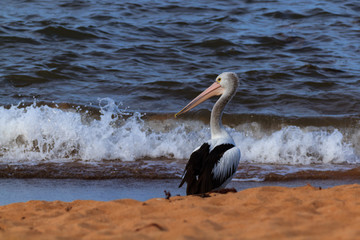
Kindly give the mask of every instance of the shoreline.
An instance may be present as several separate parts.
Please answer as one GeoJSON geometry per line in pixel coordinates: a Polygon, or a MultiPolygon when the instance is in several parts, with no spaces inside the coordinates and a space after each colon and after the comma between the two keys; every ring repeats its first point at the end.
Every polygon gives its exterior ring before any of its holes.
{"type": "Polygon", "coordinates": [[[360,184],[342,185],[323,189],[309,185],[298,187],[285,187],[271,186],[251,188],[234,193],[221,194],[213,193],[209,197],[187,196],[178,196],[172,197],[168,200],[164,198],[153,198],[146,201],[127,199],[108,201],[78,200],[70,202],[56,201],[31,201],[0,206],[0,239],[7,239],[74,239],[167,239],[171,238],[184,239],[188,238],[201,239],[330,239],[356,239],[360,233],[359,227],[360,219],[360,184]]]}
{"type": "MultiPolygon", "coordinates": [[[[116,179],[94,180],[70,179],[44,179],[40,178],[18,179],[7,178],[5,179],[0,179],[0,206],[18,202],[24,202],[32,200],[59,201],[69,202],[80,199],[85,200],[110,201],[120,199],[132,199],[140,201],[145,201],[154,198],[165,198],[165,191],[170,192],[172,196],[185,195],[186,186],[178,188],[181,179],[152,179],[132,178],[116,179]]],[[[303,180],[281,181],[237,181],[233,180],[227,187],[234,188],[238,191],[258,187],[272,186],[293,187],[300,187],[309,184],[316,187],[326,188],[341,185],[360,183],[357,179],[340,179],[335,180],[303,180]]]]}

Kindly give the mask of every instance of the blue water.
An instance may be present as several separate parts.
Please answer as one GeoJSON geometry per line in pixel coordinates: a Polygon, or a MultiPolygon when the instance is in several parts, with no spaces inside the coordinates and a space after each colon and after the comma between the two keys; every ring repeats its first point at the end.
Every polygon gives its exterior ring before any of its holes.
{"type": "Polygon", "coordinates": [[[95,1],[91,0],[75,1],[11,1],[5,0],[0,3],[0,168],[0,177],[114,178],[131,177],[178,178],[188,157],[195,148],[210,137],[208,125],[210,111],[214,101],[208,101],[177,120],[172,116],[204,89],[212,83],[217,75],[225,71],[235,71],[242,80],[238,92],[225,111],[224,122],[242,152],[242,164],[254,170],[252,175],[239,168],[238,179],[262,179],[269,173],[293,173],[287,166],[326,171],[356,169],[360,162],[359,133],[360,86],[359,69],[360,4],[356,1],[219,1],[95,1]],[[72,164],[85,164],[84,168],[78,166],[71,168],[72,164]],[[107,168],[122,169],[121,174],[107,168]],[[68,169],[76,169],[69,176],[68,169]]]}
{"type": "MultiPolygon", "coordinates": [[[[175,112],[224,71],[235,71],[241,77],[243,84],[228,111],[232,113],[260,113],[280,115],[358,115],[359,103],[359,44],[358,40],[360,27],[359,5],[358,1],[299,1],[295,2],[281,1],[198,1],[194,2],[172,1],[89,1],[3,1],[0,13],[0,59],[2,66],[0,71],[1,105],[16,104],[20,101],[32,102],[34,97],[41,101],[70,103],[77,105],[98,104],[98,98],[109,97],[129,107],[132,111],[149,112],[175,112]]],[[[210,102],[203,108],[210,108],[210,102]]]]}
{"type": "MultiPolygon", "coordinates": [[[[151,198],[166,198],[164,191],[170,192],[172,197],[179,195],[185,195],[185,188],[177,189],[178,179],[120,179],[102,180],[60,179],[34,179],[0,179],[1,190],[4,194],[0,194],[0,205],[4,205],[16,202],[23,202],[32,200],[55,201],[57,200],[69,202],[80,199],[85,200],[108,201],[119,199],[131,198],[140,201],[145,201],[151,198]]],[[[335,181],[323,180],[307,180],[305,184],[304,181],[279,182],[241,182],[233,181],[227,187],[235,188],[239,191],[249,188],[264,186],[275,186],[300,187],[310,183],[313,187],[327,188],[344,184],[353,184],[358,182],[355,180],[340,180],[335,181]]]]}

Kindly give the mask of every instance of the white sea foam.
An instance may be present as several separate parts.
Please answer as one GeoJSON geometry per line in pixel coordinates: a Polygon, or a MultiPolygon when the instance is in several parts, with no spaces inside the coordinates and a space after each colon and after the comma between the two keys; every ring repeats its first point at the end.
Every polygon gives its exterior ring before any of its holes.
{"type": "Polygon", "coordinates": [[[255,137],[250,134],[236,132],[233,134],[236,142],[241,148],[243,159],[241,160],[256,163],[260,163],[301,165],[328,163],[332,163],[336,164],[343,163],[360,163],[359,159],[354,150],[351,143],[345,142],[343,135],[339,130],[335,129],[330,131],[317,129],[308,130],[293,126],[287,126],[270,134],[259,137],[255,137]]]}
{"type": "Polygon", "coordinates": [[[193,133],[186,130],[187,126],[183,123],[165,132],[157,131],[153,129],[141,119],[141,114],[136,113],[126,119],[122,119],[123,114],[111,99],[103,99],[101,110],[102,114],[99,120],[94,119],[88,122],[84,121],[80,113],[73,111],[66,111],[46,106],[37,107],[33,105],[23,108],[14,105],[9,109],[0,106],[0,161],[9,162],[28,161],[28,162],[69,160],[96,161],[106,159],[118,159],[129,161],[145,157],[155,158],[164,157],[181,159],[186,157],[191,153],[191,149],[197,141],[199,133],[193,133]],[[195,138],[190,137],[195,134],[195,138]]]}
{"type": "MultiPolygon", "coordinates": [[[[126,117],[120,106],[116,105],[111,99],[102,99],[101,104],[101,115],[99,120],[95,119],[85,120],[81,113],[44,106],[38,107],[34,105],[23,108],[14,105],[9,109],[0,106],[0,162],[26,162],[31,163],[55,161],[81,161],[94,162],[103,160],[120,159],[124,161],[132,161],[143,158],[154,158],[187,159],[195,148],[210,137],[208,126],[200,121],[171,119],[159,120],[144,120],[139,112],[126,117]]],[[[345,141],[342,133],[337,129],[330,130],[301,128],[294,126],[286,126],[281,129],[270,133],[260,133],[253,130],[243,131],[228,129],[242,152],[242,162],[291,164],[291,165],[319,163],[356,163],[360,162],[351,144],[345,141]]]]}

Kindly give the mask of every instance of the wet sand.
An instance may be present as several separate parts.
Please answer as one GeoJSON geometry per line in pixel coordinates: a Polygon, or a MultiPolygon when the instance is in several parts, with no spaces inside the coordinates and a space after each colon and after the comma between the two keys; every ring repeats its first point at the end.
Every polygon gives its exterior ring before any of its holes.
{"type": "Polygon", "coordinates": [[[0,239],[356,239],[360,234],[360,184],[337,186],[325,189],[308,185],[294,188],[273,186],[252,188],[233,193],[221,194],[212,194],[208,197],[188,196],[176,196],[169,199],[161,198],[155,198],[144,201],[127,199],[108,201],[78,200],[72,202],[52,201],[31,201],[0,206],[0,239]]]}

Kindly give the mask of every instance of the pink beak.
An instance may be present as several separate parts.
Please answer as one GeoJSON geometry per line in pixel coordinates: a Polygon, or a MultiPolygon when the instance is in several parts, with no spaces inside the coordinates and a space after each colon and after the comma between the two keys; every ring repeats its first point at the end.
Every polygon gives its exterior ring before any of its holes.
{"type": "Polygon", "coordinates": [[[188,111],[206,100],[213,96],[217,96],[222,94],[224,90],[224,89],[218,82],[214,82],[212,85],[200,94],[182,109],[182,110],[175,114],[175,118],[180,115],[187,112],[188,111]]]}

